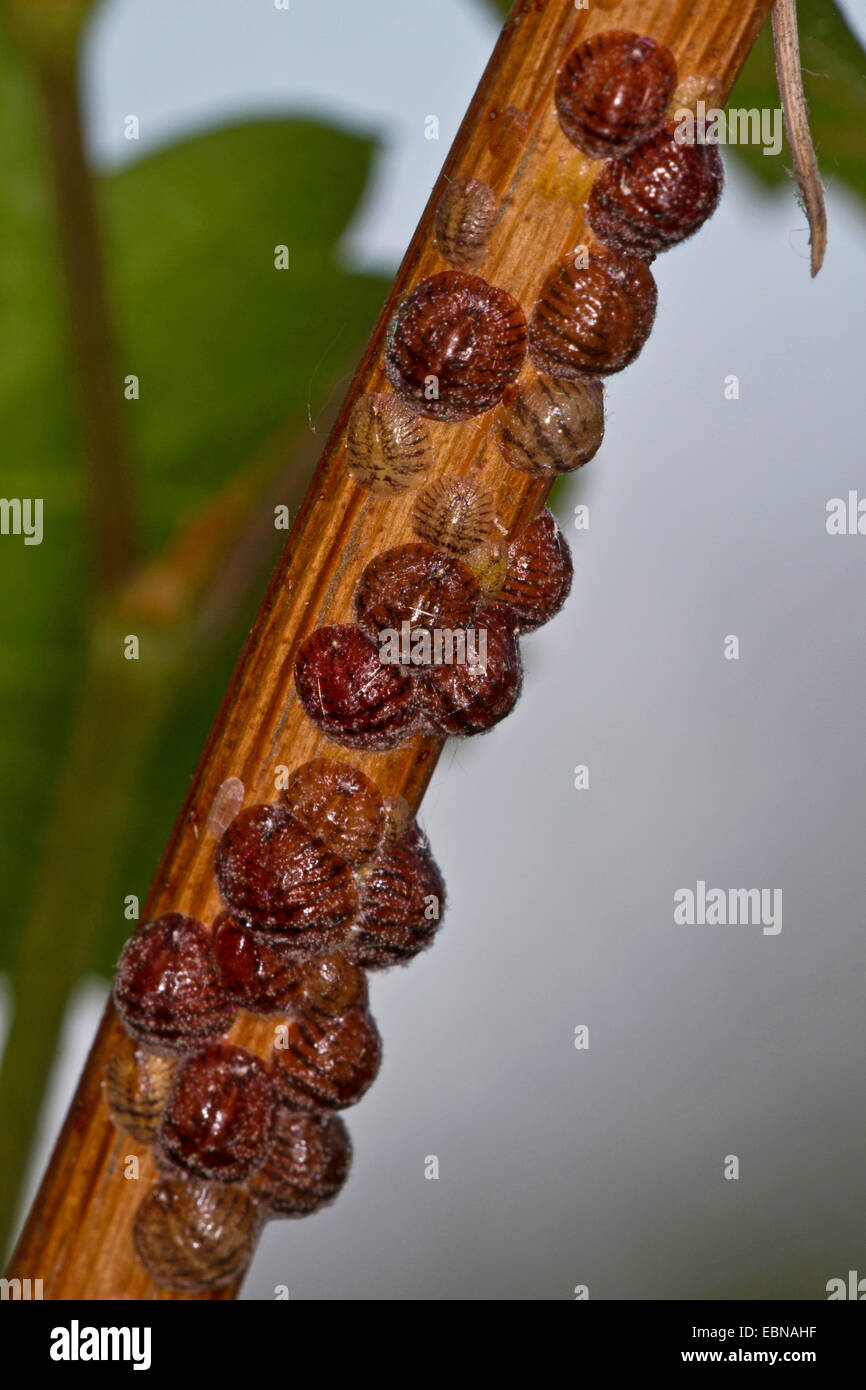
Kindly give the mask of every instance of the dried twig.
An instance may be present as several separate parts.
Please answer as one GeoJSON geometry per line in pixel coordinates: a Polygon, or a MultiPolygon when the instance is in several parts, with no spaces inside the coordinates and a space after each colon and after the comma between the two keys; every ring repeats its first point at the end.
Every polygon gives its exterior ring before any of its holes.
{"type": "Polygon", "coordinates": [[[772,11],[772,26],[777,76],[787,135],[793,161],[793,173],[799,188],[800,198],[810,226],[811,274],[815,278],[823,263],[827,240],[827,223],[823,189],[809,126],[808,111],[802,81],[797,25],[796,0],[775,0],[772,11]]]}

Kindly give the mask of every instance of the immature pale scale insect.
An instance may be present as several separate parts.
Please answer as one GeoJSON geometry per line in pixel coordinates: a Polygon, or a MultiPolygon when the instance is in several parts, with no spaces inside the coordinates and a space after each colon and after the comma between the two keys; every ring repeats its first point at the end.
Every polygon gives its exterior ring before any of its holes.
{"type": "Polygon", "coordinates": [[[509,545],[509,561],[505,582],[498,597],[500,602],[509,608],[521,632],[530,632],[552,618],[562,607],[570,591],[573,575],[573,566],[568,545],[551,513],[545,510],[509,545]]]}
{"type": "Polygon", "coordinates": [[[214,797],[207,819],[207,828],[209,833],[218,839],[240,810],[244,797],[244,784],[236,777],[230,777],[221,784],[214,797]]]}
{"type": "Polygon", "coordinates": [[[152,1143],[173,1080],[176,1064],[175,1060],[149,1052],[137,1045],[130,1037],[124,1035],[106,1065],[104,1076],[104,1089],[107,1104],[114,1122],[141,1143],[152,1143]]]}
{"type": "Polygon", "coordinates": [[[499,110],[491,110],[488,115],[490,130],[488,141],[488,149],[503,166],[519,156],[526,142],[529,128],[529,117],[525,111],[511,103],[499,110]]]}
{"type": "Polygon", "coordinates": [[[631,148],[662,121],[677,81],[677,67],[674,57],[663,44],[629,31],[609,30],[592,36],[571,51],[557,76],[555,94],[557,111],[563,131],[574,144],[592,158],[605,159],[631,148]]]}
{"type": "Polygon", "coordinates": [[[610,374],[621,370],[635,359],[652,329],[657,303],[657,287],[647,264],[637,256],[626,256],[600,244],[591,246],[585,260],[571,254],[553,268],[542,287],[530,319],[530,354],[535,365],[554,377],[572,380],[610,374]]]}
{"type": "Polygon", "coordinates": [[[239,1004],[251,1011],[266,1014],[283,1011],[292,997],[304,965],[309,957],[309,946],[292,947],[281,943],[273,945],[269,939],[240,922],[228,911],[223,911],[214,921],[212,931],[212,954],[220,980],[225,990],[239,1004]]]}
{"type": "Polygon", "coordinates": [[[603,387],[599,381],[554,381],[541,374],[517,385],[512,394],[497,411],[496,438],[500,453],[512,467],[534,476],[549,477],[575,470],[591,459],[600,447],[604,433],[603,387]]]}
{"type": "Polygon", "coordinates": [[[486,599],[496,595],[504,582],[507,566],[507,545],[499,539],[483,543],[465,556],[464,561],[475,577],[481,591],[486,599]]]}
{"type": "Polygon", "coordinates": [[[252,1198],[240,1188],[190,1179],[162,1181],[145,1196],[137,1209],[133,1230],[133,1239],[137,1255],[153,1280],[159,1286],[193,1294],[220,1287],[239,1277],[251,1259],[262,1224],[262,1219],[252,1198]]]}
{"type": "Polygon", "coordinates": [[[500,399],[505,388],[518,374],[526,353],[526,321],[520,305],[509,293],[477,276],[452,270],[436,273],[420,283],[401,304],[391,324],[385,356],[386,373],[397,395],[425,415],[448,421],[464,420],[492,408],[500,399]]]}
{"type": "Polygon", "coordinates": [[[588,220],[596,235],[617,249],[651,258],[694,234],[714,212],[722,193],[724,176],[721,156],[716,145],[679,143],[672,128],[664,125],[624,156],[608,162],[595,179],[587,205],[588,220]]]}
{"type": "Polygon", "coordinates": [[[316,838],[354,865],[366,862],[381,845],[386,823],[386,811],[382,796],[373,780],[347,763],[327,758],[315,758],[293,771],[287,787],[281,792],[281,799],[295,818],[316,838]]]}
{"type": "Polygon", "coordinates": [[[387,393],[371,393],[361,397],[352,408],[348,421],[346,441],[348,466],[355,481],[374,493],[393,494],[408,490],[418,485],[432,465],[433,455],[429,429],[425,421],[395,396],[387,393]]]}
{"type": "Polygon", "coordinates": [[[435,242],[440,255],[451,264],[464,269],[476,269],[486,256],[497,211],[497,202],[492,190],[487,184],[477,179],[463,175],[457,175],[447,183],[437,207],[434,223],[435,242]]]}
{"type": "Polygon", "coordinates": [[[339,1109],[355,1104],[371,1085],[378,1071],[381,1059],[381,1040],[374,1021],[364,1008],[354,1008],[336,1018],[319,1022],[304,1016],[290,1019],[275,1041],[271,1056],[274,1075],[279,1085],[283,1104],[296,1110],[339,1109]]]}
{"type": "Polygon", "coordinates": [[[380,750],[396,747],[408,740],[417,730],[417,711],[413,682],[401,665],[381,663],[379,645],[353,624],[317,627],[302,643],[295,662],[295,682],[299,698],[307,714],[330,739],[349,748],[380,750]]]}
{"type": "Polygon", "coordinates": [[[244,1049],[227,1043],[214,1044],[186,1060],[179,1069],[163,1115],[158,1138],[157,1159],[194,1176],[232,1182],[242,1180],[263,1164],[271,1145],[278,1103],[278,1090],[263,1061],[244,1049]]]}
{"type": "Polygon", "coordinates": [[[333,1114],[311,1114],[282,1110],[277,1121],[274,1143],[265,1164],[249,1181],[249,1192],[271,1216],[301,1217],[317,1211],[335,1198],[348,1177],[352,1153],[350,1137],[342,1118],[333,1114]]]}
{"type": "Polygon", "coordinates": [[[466,736],[486,731],[502,720],[513,708],[519,696],[522,683],[522,670],[519,649],[515,636],[515,614],[497,602],[492,602],[483,609],[476,622],[476,654],[479,659],[424,667],[418,674],[419,703],[433,731],[443,735],[466,736]],[[485,646],[484,656],[481,660],[480,642],[482,635],[485,646]]]}
{"type": "Polygon", "coordinates": [[[365,568],[356,585],[354,600],[358,624],[370,639],[378,643],[382,641],[380,634],[388,629],[399,633],[405,622],[414,630],[456,629],[470,624],[480,601],[479,589],[470,570],[458,559],[429,544],[411,543],[387,550],[374,557],[365,568]]]}
{"type": "Polygon", "coordinates": [[[210,957],[210,936],[201,922],[180,913],[167,913],[155,921],[138,927],[124,947],[115,974],[114,999],[123,1025],[131,1037],[153,1050],[166,1053],[181,1053],[222,1035],[232,1024],[236,1006],[222,988],[210,957]]]}
{"type": "Polygon", "coordinates": [[[415,532],[422,540],[462,557],[487,540],[494,530],[496,516],[495,501],[492,492],[477,479],[449,476],[433,481],[418,494],[412,513],[412,524],[415,532]]]}
{"type": "Polygon", "coordinates": [[[349,938],[345,952],[355,963],[368,969],[380,969],[408,961],[430,944],[440,924],[445,904],[445,885],[423,833],[413,821],[399,838],[387,845],[361,875],[361,910],[358,925],[349,938]]]}
{"type": "Polygon", "coordinates": [[[312,836],[285,806],[264,804],[248,808],[239,814],[220,840],[215,861],[217,882],[227,907],[254,929],[295,940],[300,932],[315,933],[315,944],[326,945],[331,935],[355,919],[358,901],[354,874],[345,860],[312,836]]]}

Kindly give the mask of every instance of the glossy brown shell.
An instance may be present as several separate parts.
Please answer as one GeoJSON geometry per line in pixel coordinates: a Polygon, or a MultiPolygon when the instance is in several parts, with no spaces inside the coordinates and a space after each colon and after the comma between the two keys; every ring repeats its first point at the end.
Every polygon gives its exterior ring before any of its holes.
{"type": "Polygon", "coordinates": [[[339,1109],[355,1104],[371,1085],[378,1071],[381,1059],[381,1040],[374,1021],[367,1011],[359,1008],[321,1024],[306,1017],[293,1018],[286,1024],[286,1046],[273,1045],[272,1066],[285,1105],[296,1110],[339,1109]]]}
{"type": "Polygon", "coordinates": [[[249,1192],[268,1214],[285,1217],[299,1217],[311,1214],[333,1200],[344,1185],[349,1173],[352,1153],[350,1137],[342,1118],[333,1114],[322,1115],[282,1110],[277,1123],[274,1143],[265,1164],[249,1182],[249,1192]]]}
{"type": "Polygon", "coordinates": [[[295,679],[298,695],[306,712],[328,737],[345,747],[378,751],[398,746],[413,736],[418,721],[414,692],[409,675],[399,664],[382,664],[378,646],[355,625],[345,624],[320,627],[312,632],[301,645],[295,662],[295,679]]]}
{"type": "Polygon", "coordinates": [[[593,184],[587,206],[588,221],[598,237],[619,250],[651,258],[693,235],[715,211],[722,193],[724,178],[722,158],[716,145],[679,143],[670,127],[661,127],[629,153],[606,163],[593,184]]]}
{"type": "Polygon", "coordinates": [[[508,606],[515,618],[519,632],[530,632],[550,619],[561,609],[570,592],[573,576],[573,567],[569,546],[550,511],[544,511],[510,545],[506,579],[498,597],[499,602],[508,606]]]}
{"type": "Polygon", "coordinates": [[[557,74],[555,89],[556,108],[563,131],[574,144],[592,158],[606,159],[633,147],[662,121],[677,83],[677,66],[673,55],[664,45],[630,31],[608,30],[592,36],[572,50],[557,74]]]}
{"type": "Polygon", "coordinates": [[[403,301],[390,326],[385,358],[386,373],[397,395],[422,413],[438,419],[453,421],[469,418],[492,408],[500,399],[504,390],[517,376],[525,356],[527,336],[526,321],[520,305],[510,294],[479,277],[459,271],[442,271],[427,278],[403,301]]]}
{"type": "Polygon", "coordinates": [[[525,111],[511,103],[500,110],[491,110],[488,114],[489,128],[488,147],[492,155],[503,165],[517,158],[525,145],[529,128],[529,117],[525,111]]]}
{"type": "Polygon", "coordinates": [[[344,950],[316,958],[307,963],[299,978],[290,1003],[291,1010],[320,1023],[324,1020],[338,1018],[352,1010],[366,1007],[368,994],[365,972],[350,962],[344,950]]]}
{"type": "Polygon", "coordinates": [[[278,1090],[263,1061],[244,1049],[227,1043],[214,1044],[191,1057],[180,1066],[162,1118],[158,1142],[158,1158],[195,1176],[232,1182],[244,1179],[264,1162],[271,1144],[278,1102],[278,1090]]]}
{"type": "Polygon", "coordinates": [[[308,949],[276,945],[226,911],[216,918],[213,925],[212,952],[218,975],[227,993],[247,1010],[266,1014],[283,1011],[292,997],[308,955],[308,949]]]}
{"type": "Polygon", "coordinates": [[[328,935],[352,921],[357,911],[357,891],[354,874],[345,860],[315,839],[283,806],[265,804],[246,808],[236,818],[219,841],[215,863],[217,882],[227,907],[248,924],[275,935],[314,932],[325,944],[328,935]]]}
{"type": "Polygon", "coordinates": [[[433,455],[429,428],[424,419],[390,393],[370,393],[361,397],[352,408],[347,427],[346,445],[348,466],[356,482],[374,493],[389,494],[400,493],[418,485],[432,465],[433,455]]]}
{"type": "Polygon", "coordinates": [[[437,248],[441,256],[455,266],[465,269],[476,269],[486,256],[497,212],[497,201],[492,189],[485,183],[473,177],[458,175],[448,182],[438,204],[434,221],[434,235],[437,248]]]}
{"type": "Polygon", "coordinates": [[[588,462],[600,448],[604,433],[604,397],[601,383],[593,380],[556,382],[543,375],[518,384],[511,399],[497,410],[496,438],[499,450],[508,464],[520,471],[539,477],[548,477],[573,471],[588,462]]]}
{"type": "Polygon", "coordinates": [[[378,647],[381,632],[390,630],[400,632],[405,622],[414,630],[456,629],[470,624],[480,602],[480,593],[472,572],[458,559],[429,544],[411,543],[390,549],[374,557],[363,571],[356,586],[354,597],[355,610],[359,626],[378,647]]]}
{"type": "Polygon", "coordinates": [[[599,244],[590,248],[586,266],[576,264],[574,256],[568,256],[554,267],[543,285],[530,319],[530,354],[536,366],[555,377],[571,380],[610,374],[624,369],[638,354],[652,329],[657,303],[657,287],[647,264],[637,256],[625,256],[599,244]]]}
{"type": "Polygon", "coordinates": [[[419,702],[432,729],[442,735],[465,736],[489,730],[510,712],[519,697],[522,683],[522,669],[519,650],[514,631],[514,614],[495,602],[486,606],[475,621],[475,632],[486,630],[486,665],[480,662],[434,665],[423,668],[418,674],[419,702]]]}
{"type": "Polygon", "coordinates": [[[160,1122],[161,1115],[174,1078],[176,1061],[144,1050],[125,1034],[106,1064],[104,1075],[104,1090],[107,1105],[114,1123],[140,1142],[147,1144],[152,1142],[160,1122]]]}
{"type": "Polygon", "coordinates": [[[430,944],[441,922],[445,904],[445,885],[426,838],[414,821],[401,837],[386,847],[361,876],[361,912],[357,929],[350,936],[344,951],[353,961],[367,969],[385,968],[408,961],[430,944]],[[435,906],[436,910],[432,916],[430,909],[435,906]]]}
{"type": "Polygon", "coordinates": [[[463,557],[488,539],[494,530],[496,514],[495,501],[490,489],[476,479],[448,475],[431,483],[417,495],[412,514],[413,530],[420,539],[456,555],[463,557]]]}
{"type": "Polygon", "coordinates": [[[327,758],[316,758],[302,765],[292,773],[288,786],[281,792],[281,799],[291,813],[310,833],[353,865],[363,863],[375,853],[381,843],[385,829],[386,813],[383,797],[373,780],[347,763],[327,758]]]}
{"type": "Polygon", "coordinates": [[[169,913],[136,929],[121,952],[115,975],[114,998],[122,1023],[130,1036],[153,1050],[179,1054],[221,1035],[231,1026],[236,1008],[220,985],[210,955],[210,935],[200,921],[180,913],[169,913]]]}
{"type": "Polygon", "coordinates": [[[137,1209],[133,1229],[134,1246],[138,1257],[155,1283],[161,1287],[194,1294],[220,1287],[238,1278],[246,1268],[252,1256],[262,1223],[253,1199],[241,1189],[204,1181],[171,1179],[162,1181],[145,1196],[137,1209]]]}

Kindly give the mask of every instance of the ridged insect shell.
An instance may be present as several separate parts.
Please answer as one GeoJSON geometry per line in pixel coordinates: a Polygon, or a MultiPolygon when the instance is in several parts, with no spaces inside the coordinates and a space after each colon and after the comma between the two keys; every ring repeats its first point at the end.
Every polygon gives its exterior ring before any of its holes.
{"type": "Polygon", "coordinates": [[[430,944],[440,924],[445,905],[445,885],[425,836],[414,822],[396,841],[387,845],[361,875],[361,911],[358,924],[344,950],[355,963],[367,969],[380,969],[407,962],[430,944]]]}
{"type": "Polygon", "coordinates": [[[366,1008],[368,996],[365,972],[349,961],[346,953],[340,951],[318,957],[308,962],[299,977],[290,1002],[291,1011],[302,1015],[321,1024],[323,1020],[335,1019],[354,1009],[366,1008]]]}
{"type": "Polygon", "coordinates": [[[487,253],[497,211],[497,201],[492,189],[479,179],[458,174],[448,182],[438,204],[434,221],[435,242],[440,255],[454,266],[465,269],[475,269],[481,264],[487,253]]]}
{"type": "Polygon", "coordinates": [[[301,1217],[317,1211],[335,1198],[348,1178],[352,1152],[350,1138],[343,1120],[335,1114],[311,1114],[283,1110],[278,1117],[273,1145],[264,1166],[249,1181],[249,1192],[269,1214],[284,1217],[301,1217]]]}
{"type": "Polygon", "coordinates": [[[651,258],[692,236],[716,210],[723,189],[724,169],[717,145],[679,143],[671,126],[661,127],[629,153],[606,163],[593,184],[587,206],[587,218],[596,235],[619,251],[651,258]]]}
{"type": "Polygon", "coordinates": [[[396,394],[420,412],[437,419],[452,421],[467,419],[491,409],[500,399],[507,385],[517,377],[526,353],[527,332],[525,317],[519,304],[510,294],[479,277],[451,269],[434,274],[420,283],[403,301],[390,324],[385,359],[386,373],[396,394]]]}
{"type": "Polygon", "coordinates": [[[363,863],[373,855],[380,846],[385,829],[386,813],[383,797],[372,779],[347,763],[327,758],[315,758],[298,767],[291,775],[288,785],[281,793],[281,799],[295,818],[314,836],[353,865],[363,863]]]}
{"type": "Polygon", "coordinates": [[[353,624],[317,627],[302,643],[295,662],[295,682],[299,698],[306,713],[330,739],[348,748],[379,751],[399,746],[413,736],[417,729],[417,710],[413,685],[407,672],[398,664],[382,664],[378,645],[353,624]]]}
{"type": "Polygon", "coordinates": [[[573,380],[615,373],[632,363],[652,330],[657,302],[657,287],[647,264],[637,256],[626,256],[602,245],[592,245],[585,259],[570,255],[556,265],[545,280],[530,319],[530,354],[535,365],[555,378],[573,380]]]}
{"type": "Polygon", "coordinates": [[[567,599],[573,579],[573,565],[568,545],[551,512],[544,511],[514,539],[509,547],[509,562],[505,581],[497,599],[511,610],[519,631],[524,633],[532,631],[556,615],[567,599]]]}
{"type": "Polygon", "coordinates": [[[517,384],[512,397],[497,410],[496,436],[498,448],[508,464],[522,472],[539,477],[548,477],[573,471],[588,462],[600,448],[604,434],[604,396],[602,384],[596,380],[555,382],[544,375],[517,384]]]}
{"type": "Polygon", "coordinates": [[[371,1085],[379,1069],[381,1058],[381,1040],[374,1021],[365,1009],[355,1008],[335,1019],[318,1022],[304,1016],[290,1019],[285,1026],[285,1032],[276,1039],[271,1055],[274,1075],[280,1087],[283,1104],[296,1110],[339,1109],[355,1104],[371,1085]]]}
{"type": "Polygon", "coordinates": [[[631,148],[662,121],[677,82],[677,65],[672,53],[663,45],[650,38],[626,30],[608,30],[592,36],[571,51],[557,74],[555,100],[561,126],[568,138],[591,158],[605,159],[631,148]]]}
{"type": "Polygon", "coordinates": [[[138,1141],[145,1144],[151,1143],[159,1126],[161,1115],[174,1078],[176,1061],[147,1051],[137,1045],[129,1036],[124,1035],[106,1065],[104,1076],[104,1092],[109,1111],[114,1122],[138,1141]]]}
{"type": "Polygon", "coordinates": [[[388,630],[400,632],[406,622],[413,631],[460,628],[470,624],[480,602],[480,592],[471,571],[456,557],[426,543],[409,543],[385,551],[373,558],[362,572],[355,589],[354,602],[358,624],[371,640],[378,643],[382,632],[388,630]]]}
{"type": "Polygon", "coordinates": [[[212,930],[212,952],[218,975],[225,990],[241,1005],[251,1011],[266,1014],[283,1011],[292,997],[310,950],[302,946],[273,945],[270,940],[238,920],[228,911],[224,911],[215,919],[212,930]]]}
{"type": "Polygon", "coordinates": [[[270,1148],[278,1103],[278,1090],[265,1064],[255,1055],[229,1043],[214,1044],[189,1058],[180,1066],[161,1120],[157,1157],[195,1176],[231,1182],[243,1180],[262,1165],[270,1148]]]}
{"type": "Polygon", "coordinates": [[[354,874],[345,860],[315,839],[282,805],[264,804],[247,808],[238,815],[219,842],[215,864],[217,882],[228,908],[252,927],[268,933],[296,938],[298,933],[312,932],[321,946],[356,916],[358,900],[354,874]]]}
{"type": "Polygon", "coordinates": [[[114,998],[122,1023],[131,1037],[154,1051],[180,1054],[222,1035],[232,1024],[236,1007],[221,987],[210,956],[210,934],[196,918],[173,912],[138,927],[128,940],[120,956],[115,976],[114,998]]]}
{"type": "Polygon", "coordinates": [[[475,623],[476,660],[428,666],[420,670],[418,676],[419,702],[432,730],[442,735],[465,736],[486,731],[502,720],[513,708],[519,696],[522,683],[522,667],[515,632],[514,614],[495,601],[483,609],[475,623]],[[485,646],[483,662],[479,644],[483,639],[485,646]]]}
{"type": "Polygon", "coordinates": [[[395,396],[387,393],[370,393],[361,397],[352,408],[347,427],[346,443],[348,466],[353,477],[358,484],[377,494],[397,494],[417,486],[432,466],[433,456],[429,427],[423,419],[395,396]]]}
{"type": "Polygon", "coordinates": [[[168,1179],[161,1182],[144,1197],[136,1212],[133,1229],[134,1246],[138,1257],[155,1283],[162,1287],[193,1294],[220,1287],[240,1277],[251,1259],[262,1222],[253,1199],[241,1189],[205,1181],[168,1179]]]}
{"type": "Polygon", "coordinates": [[[432,482],[418,494],[412,511],[412,524],[416,535],[422,540],[456,555],[463,557],[488,539],[494,530],[496,515],[495,501],[490,489],[476,479],[449,475],[432,482]]]}

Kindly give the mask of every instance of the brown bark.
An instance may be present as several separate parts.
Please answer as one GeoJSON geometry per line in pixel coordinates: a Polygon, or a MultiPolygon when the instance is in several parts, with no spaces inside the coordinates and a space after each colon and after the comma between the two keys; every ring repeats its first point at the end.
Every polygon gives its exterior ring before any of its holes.
{"type": "MultiPolygon", "coordinates": [[[[383,336],[398,296],[441,266],[431,235],[432,214],[447,177],[466,172],[489,183],[502,207],[483,274],[530,307],[549,266],[584,239],[582,207],[595,168],[563,137],[551,98],[556,69],[573,43],[607,27],[630,28],[668,44],[678,60],[681,80],[698,75],[717,101],[725,98],[769,9],[769,0],[627,0],[614,5],[597,0],[586,10],[576,10],[571,0],[520,0],[510,16],[419,225],[344,405],[215,723],[145,908],[145,919],[174,908],[209,922],[220,908],[213,876],[214,841],[206,829],[208,810],[223,779],[238,776],[247,790],[246,802],[275,800],[274,769],[334,751],[298,706],[291,673],[299,641],[318,623],[351,621],[351,594],[361,569],[375,553],[411,538],[409,520],[412,498],[385,499],[362,492],[347,475],[344,440],[347,411],[359,393],[387,388],[382,365],[383,336]],[[526,112],[527,132],[523,145],[501,137],[507,106],[526,112]]],[[[103,1067],[120,1033],[112,1008],[107,1009],[73,1103],[14,1257],[11,1274],[42,1279],[47,1299],[182,1298],[154,1287],[134,1255],[130,1233],[134,1211],[156,1175],[152,1158],[111,1125],[100,1090],[103,1067]],[[139,1182],[123,1178],[123,1158],[137,1152],[141,1161],[139,1182]]],[[[547,487],[504,466],[492,440],[490,414],[458,425],[431,421],[435,460],[432,475],[479,473],[496,496],[499,518],[512,532],[527,522],[543,502],[547,487]]],[[[390,754],[353,754],[352,761],[375,778],[384,792],[401,792],[417,808],[436,762],[440,744],[420,739],[390,754]]],[[[230,1038],[264,1055],[271,1040],[272,1026],[243,1013],[230,1038]]],[[[230,1299],[234,1288],[208,1296],[230,1299]]]]}

